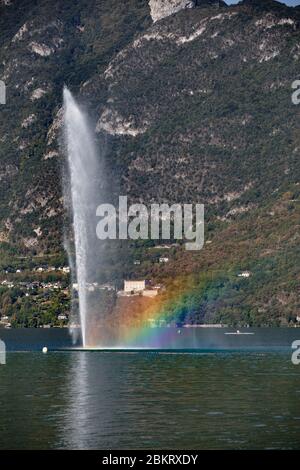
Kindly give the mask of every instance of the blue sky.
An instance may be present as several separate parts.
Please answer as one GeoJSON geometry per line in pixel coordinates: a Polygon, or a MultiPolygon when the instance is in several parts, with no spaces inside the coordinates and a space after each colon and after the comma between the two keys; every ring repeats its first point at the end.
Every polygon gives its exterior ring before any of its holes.
{"type": "MultiPolygon", "coordinates": [[[[283,3],[287,3],[285,4],[292,6],[300,5],[300,0],[280,0],[282,4],[283,3]]],[[[239,3],[239,0],[225,0],[227,4],[234,4],[239,3]]]]}

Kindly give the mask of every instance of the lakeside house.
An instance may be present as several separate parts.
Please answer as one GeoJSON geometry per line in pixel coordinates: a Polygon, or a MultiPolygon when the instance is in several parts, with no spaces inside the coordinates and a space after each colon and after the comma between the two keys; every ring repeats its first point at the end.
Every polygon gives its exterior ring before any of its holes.
{"type": "Polygon", "coordinates": [[[14,283],[13,283],[9,281],[5,280],[1,282],[1,285],[8,288],[12,288],[14,287],[14,283]]]}
{"type": "Polygon", "coordinates": [[[137,280],[129,281],[125,280],[124,283],[124,292],[131,293],[136,293],[144,291],[146,288],[146,281],[144,280],[137,280]]]}
{"type": "Polygon", "coordinates": [[[62,269],[61,269],[63,273],[67,274],[70,273],[70,267],[68,266],[64,266],[66,267],[62,267],[62,269]]]}
{"type": "MultiPolygon", "coordinates": [[[[109,283],[101,284],[100,285],[96,282],[92,282],[94,283],[86,283],[86,290],[90,291],[88,292],[93,292],[97,290],[102,290],[113,291],[115,290],[115,286],[114,285],[109,283]]],[[[73,283],[72,286],[73,290],[78,291],[79,289],[79,284],[77,283],[73,283]]]]}
{"type": "Polygon", "coordinates": [[[253,274],[249,271],[244,271],[240,273],[239,272],[238,277],[247,278],[248,278],[253,274]]]}
{"type": "Polygon", "coordinates": [[[68,318],[66,314],[59,314],[57,318],[59,318],[57,319],[63,321],[68,319],[68,318]]]}
{"type": "Polygon", "coordinates": [[[6,315],[5,315],[1,317],[0,320],[1,323],[5,323],[5,324],[9,322],[9,317],[6,315]]]}
{"type": "Polygon", "coordinates": [[[148,283],[146,280],[124,280],[124,290],[118,292],[118,297],[125,296],[135,296],[140,295],[151,298],[157,296],[160,288],[160,286],[150,287],[146,287],[148,283]]]}

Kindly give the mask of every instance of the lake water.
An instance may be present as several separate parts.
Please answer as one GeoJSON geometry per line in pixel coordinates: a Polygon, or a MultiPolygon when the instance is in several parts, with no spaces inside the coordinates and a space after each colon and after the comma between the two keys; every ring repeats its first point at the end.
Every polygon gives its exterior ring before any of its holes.
{"type": "MultiPolygon", "coordinates": [[[[261,350],[272,350],[285,349],[290,351],[292,342],[300,339],[300,328],[252,328],[240,329],[241,335],[231,335],[237,331],[230,328],[149,328],[141,331],[132,329],[125,331],[124,339],[115,341],[110,338],[102,345],[104,348],[135,349],[192,350],[261,350]]],[[[7,351],[40,351],[44,345],[51,350],[68,349],[73,347],[71,338],[68,329],[50,328],[48,329],[0,329],[0,337],[6,344],[7,351]]]]}
{"type": "MultiPolygon", "coordinates": [[[[270,349],[246,351],[242,349],[228,350],[163,351],[116,351],[112,352],[96,351],[58,351],[58,346],[67,347],[64,341],[67,337],[61,330],[56,332],[5,332],[6,340],[10,337],[10,349],[24,349],[24,344],[29,345],[28,338],[18,346],[17,336],[39,335],[39,346],[52,335],[53,350],[46,355],[38,351],[8,352],[6,366],[0,366],[0,449],[219,449],[300,449],[300,366],[291,364],[291,351],[283,348],[283,342],[275,352],[273,342],[270,349]]],[[[0,330],[0,338],[5,333],[0,330]]]]}

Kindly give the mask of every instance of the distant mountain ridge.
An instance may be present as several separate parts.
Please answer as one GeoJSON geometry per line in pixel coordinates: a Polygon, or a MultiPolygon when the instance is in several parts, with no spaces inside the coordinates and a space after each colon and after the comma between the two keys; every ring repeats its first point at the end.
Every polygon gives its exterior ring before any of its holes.
{"type": "MultiPolygon", "coordinates": [[[[257,318],[274,317],[276,322],[285,322],[299,310],[298,297],[293,294],[299,277],[295,268],[298,258],[297,250],[300,170],[299,109],[291,103],[291,83],[299,77],[300,43],[300,10],[272,0],[245,0],[238,5],[228,6],[223,1],[170,1],[166,16],[166,2],[139,0],[93,0],[77,0],[73,2],[17,0],[0,4],[0,78],[7,84],[7,104],[0,107],[0,235],[2,258],[5,262],[15,256],[48,256],[62,251],[63,204],[60,181],[62,160],[60,145],[62,88],[65,82],[88,110],[95,125],[95,134],[104,156],[112,200],[125,193],[131,202],[202,202],[206,208],[207,239],[216,243],[213,251],[189,255],[180,250],[173,250],[174,262],[159,268],[149,260],[147,247],[140,247],[131,256],[141,256],[146,262],[133,270],[131,257],[111,264],[105,275],[121,279],[126,276],[154,276],[170,279],[172,272],[210,272],[245,269],[263,261],[262,274],[279,267],[276,277],[253,278],[252,285],[236,302],[257,318]],[[276,305],[267,304],[271,295],[276,305]]],[[[213,318],[226,307],[214,306],[211,310],[202,310],[201,318],[213,318]]]]}

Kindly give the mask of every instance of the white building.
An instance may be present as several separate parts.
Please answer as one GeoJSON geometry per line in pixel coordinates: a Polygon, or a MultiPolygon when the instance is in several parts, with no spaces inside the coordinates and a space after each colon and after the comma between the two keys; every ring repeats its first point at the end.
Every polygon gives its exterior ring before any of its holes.
{"type": "Polygon", "coordinates": [[[162,263],[166,263],[170,260],[169,259],[168,257],[161,257],[160,259],[159,257],[159,262],[162,263]]]}
{"type": "Polygon", "coordinates": [[[13,288],[14,286],[14,284],[10,281],[5,280],[1,282],[1,285],[5,286],[9,288],[13,288]]]}
{"type": "Polygon", "coordinates": [[[59,314],[58,316],[58,320],[67,320],[67,316],[64,314],[59,314]]]}
{"type": "Polygon", "coordinates": [[[239,274],[238,273],[238,277],[249,278],[251,276],[251,272],[247,271],[245,271],[243,272],[239,274]]]}
{"type": "Polygon", "coordinates": [[[125,279],[124,284],[124,292],[129,292],[127,293],[134,292],[141,292],[145,290],[146,286],[146,282],[145,280],[127,281],[125,279]]]}

